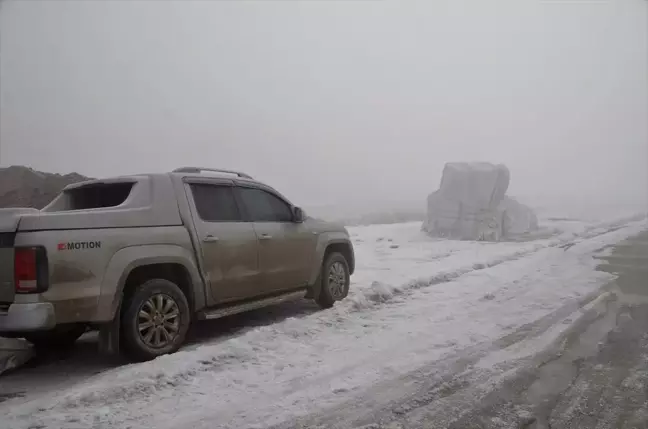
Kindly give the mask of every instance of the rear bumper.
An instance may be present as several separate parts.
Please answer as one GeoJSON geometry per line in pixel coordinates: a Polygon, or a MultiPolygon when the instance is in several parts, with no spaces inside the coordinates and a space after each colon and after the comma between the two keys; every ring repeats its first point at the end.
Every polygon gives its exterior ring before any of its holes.
{"type": "Polygon", "coordinates": [[[23,332],[40,331],[52,329],[56,326],[56,321],[54,307],[51,303],[44,303],[15,303],[10,306],[7,312],[4,313],[0,312],[0,334],[7,333],[13,334],[23,332]]]}

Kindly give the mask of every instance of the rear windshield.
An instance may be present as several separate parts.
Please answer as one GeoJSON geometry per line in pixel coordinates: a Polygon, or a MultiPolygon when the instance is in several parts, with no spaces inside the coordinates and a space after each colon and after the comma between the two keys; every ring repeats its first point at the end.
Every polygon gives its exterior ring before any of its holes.
{"type": "Polygon", "coordinates": [[[121,183],[102,183],[86,185],[81,187],[68,190],[64,192],[65,196],[65,210],[79,210],[114,207],[123,204],[128,197],[133,187],[134,183],[130,182],[123,182],[121,183]]]}

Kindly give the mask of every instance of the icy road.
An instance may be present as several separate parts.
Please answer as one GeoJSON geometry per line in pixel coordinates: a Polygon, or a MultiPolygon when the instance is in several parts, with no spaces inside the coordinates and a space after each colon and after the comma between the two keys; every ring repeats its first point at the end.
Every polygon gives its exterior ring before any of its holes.
{"type": "Polygon", "coordinates": [[[298,303],[290,317],[263,326],[250,326],[234,334],[226,333],[151,362],[103,369],[96,375],[80,378],[27,367],[0,378],[0,428],[194,428],[391,427],[372,422],[372,416],[405,414],[435,402],[439,428],[460,417],[474,401],[495,390],[518,370],[521,362],[545,349],[584,314],[606,305],[606,287],[616,276],[596,269],[598,256],[613,245],[648,228],[645,220],[615,217],[588,221],[556,220],[545,224],[553,234],[530,241],[513,243],[482,243],[433,240],[420,233],[420,223],[351,227],[358,262],[348,299],[325,311],[314,311],[310,306],[298,303]],[[426,395],[416,394],[426,385],[426,395]]]}

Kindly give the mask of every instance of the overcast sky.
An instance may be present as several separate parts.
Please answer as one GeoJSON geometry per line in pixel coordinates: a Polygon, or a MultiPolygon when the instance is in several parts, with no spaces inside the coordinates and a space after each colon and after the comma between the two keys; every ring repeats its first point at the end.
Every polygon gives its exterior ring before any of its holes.
{"type": "Polygon", "coordinates": [[[62,173],[74,171],[93,176],[170,170],[183,164],[241,169],[271,184],[300,204],[345,204],[352,200],[368,205],[386,201],[418,201],[437,188],[445,161],[488,161],[507,164],[513,176],[509,194],[591,196],[598,192],[645,199],[648,191],[648,2],[641,0],[578,1],[500,0],[399,1],[305,1],[4,1],[0,9],[0,166],[20,164],[42,170],[62,173]]]}

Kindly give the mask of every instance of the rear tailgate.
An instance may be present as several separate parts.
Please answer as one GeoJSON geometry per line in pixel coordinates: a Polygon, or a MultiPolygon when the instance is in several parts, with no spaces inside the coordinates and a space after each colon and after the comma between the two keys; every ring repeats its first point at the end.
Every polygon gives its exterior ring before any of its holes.
{"type": "Polygon", "coordinates": [[[16,232],[21,214],[39,212],[35,209],[21,208],[13,208],[11,209],[0,209],[0,313],[9,304],[13,302],[15,293],[14,278],[14,244],[16,232]]]}

